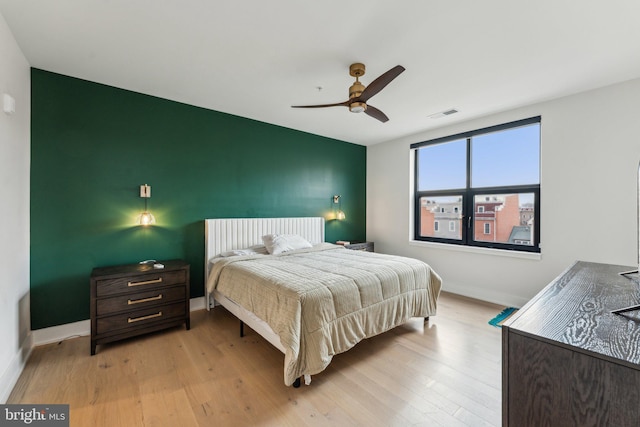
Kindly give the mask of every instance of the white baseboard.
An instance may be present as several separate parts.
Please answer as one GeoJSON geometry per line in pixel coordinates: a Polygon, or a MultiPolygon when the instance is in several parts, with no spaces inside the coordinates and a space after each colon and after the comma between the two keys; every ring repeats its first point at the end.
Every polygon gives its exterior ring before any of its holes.
{"type": "Polygon", "coordinates": [[[486,289],[479,290],[476,288],[465,286],[460,286],[447,282],[445,287],[441,290],[448,292],[479,300],[501,305],[513,307],[521,307],[529,301],[524,298],[508,294],[497,292],[487,292],[486,289]]]}
{"type": "Polygon", "coordinates": [[[202,297],[192,298],[190,300],[190,310],[191,312],[205,309],[205,298],[203,295],[202,297]]]}
{"type": "Polygon", "coordinates": [[[90,335],[91,326],[90,319],[46,328],[31,331],[34,337],[33,342],[34,346],[38,346],[61,341],[65,339],[73,337],[90,335]]]}
{"type": "MultiPolygon", "coordinates": [[[[73,337],[90,335],[91,331],[90,319],[81,321],[32,331],[33,337],[33,346],[37,346],[61,341],[73,337]]],[[[205,309],[204,296],[190,299],[190,311],[195,311],[205,309]]]]}
{"type": "Polygon", "coordinates": [[[14,356],[4,372],[0,377],[0,404],[5,404],[20,376],[30,355],[33,348],[33,343],[32,334],[29,333],[23,341],[19,351],[14,356]]]}

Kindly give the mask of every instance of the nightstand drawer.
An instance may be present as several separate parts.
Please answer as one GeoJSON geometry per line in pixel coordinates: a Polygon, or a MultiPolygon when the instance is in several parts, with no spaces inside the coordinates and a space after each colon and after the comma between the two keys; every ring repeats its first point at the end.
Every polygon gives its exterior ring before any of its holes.
{"type": "Polygon", "coordinates": [[[183,317],[185,316],[185,306],[184,302],[180,302],[169,305],[159,306],[153,308],[143,309],[97,319],[97,334],[116,331],[125,329],[132,330],[138,328],[143,328],[156,323],[161,323],[169,319],[183,317]]]}
{"type": "Polygon", "coordinates": [[[118,312],[135,310],[168,303],[178,301],[184,302],[186,296],[185,294],[186,290],[184,286],[175,286],[173,287],[165,287],[132,294],[123,295],[100,299],[96,303],[96,316],[101,317],[107,315],[113,314],[118,312]]]}
{"type": "Polygon", "coordinates": [[[152,288],[169,285],[185,283],[186,279],[186,272],[183,270],[175,271],[161,271],[138,275],[134,277],[126,277],[102,280],[97,281],[96,296],[100,297],[122,293],[140,292],[145,290],[145,288],[152,288]]]}

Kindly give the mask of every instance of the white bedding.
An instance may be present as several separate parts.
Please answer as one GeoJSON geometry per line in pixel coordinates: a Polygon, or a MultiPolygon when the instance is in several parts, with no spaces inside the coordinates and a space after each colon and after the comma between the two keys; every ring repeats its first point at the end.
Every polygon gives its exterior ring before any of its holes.
{"type": "Polygon", "coordinates": [[[215,289],[265,321],[278,336],[285,351],[284,381],[287,386],[303,375],[317,374],[328,366],[333,356],[349,349],[363,339],[384,332],[405,322],[412,317],[426,317],[436,314],[436,304],[441,286],[441,278],[425,263],[416,259],[359,251],[352,251],[336,245],[322,243],[307,249],[299,249],[276,255],[232,256],[218,259],[211,267],[207,283],[208,293],[215,289]]]}

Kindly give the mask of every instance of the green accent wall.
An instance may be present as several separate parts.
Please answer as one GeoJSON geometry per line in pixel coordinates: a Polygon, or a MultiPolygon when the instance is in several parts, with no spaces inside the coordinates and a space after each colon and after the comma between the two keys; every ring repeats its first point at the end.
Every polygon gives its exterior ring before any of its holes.
{"type": "Polygon", "coordinates": [[[328,216],[333,210],[332,195],[341,194],[346,221],[326,221],[326,241],[365,239],[366,176],[366,147],[74,78],[32,68],[31,183],[31,327],[36,329],[89,319],[89,276],[93,267],[136,262],[140,260],[182,258],[191,263],[191,297],[203,296],[204,276],[204,218],[328,216]],[[136,218],[144,208],[144,199],[139,197],[139,187],[148,183],[152,188],[148,208],[155,216],[157,224],[146,228],[136,225],[136,218]]]}

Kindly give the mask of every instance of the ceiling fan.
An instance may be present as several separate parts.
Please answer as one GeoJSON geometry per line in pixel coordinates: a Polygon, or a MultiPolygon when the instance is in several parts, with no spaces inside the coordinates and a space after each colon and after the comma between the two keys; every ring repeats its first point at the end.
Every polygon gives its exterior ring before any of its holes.
{"type": "Polygon", "coordinates": [[[347,106],[351,112],[357,113],[364,112],[368,115],[382,122],[387,122],[389,119],[383,112],[367,103],[369,99],[378,93],[406,69],[402,66],[398,65],[381,75],[366,87],[358,79],[365,74],[365,65],[361,63],[353,63],[349,68],[349,74],[357,79],[349,89],[349,99],[343,102],[330,104],[299,106],[292,106],[292,108],[318,108],[338,106],[347,106]]]}

